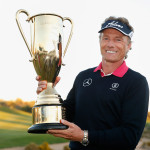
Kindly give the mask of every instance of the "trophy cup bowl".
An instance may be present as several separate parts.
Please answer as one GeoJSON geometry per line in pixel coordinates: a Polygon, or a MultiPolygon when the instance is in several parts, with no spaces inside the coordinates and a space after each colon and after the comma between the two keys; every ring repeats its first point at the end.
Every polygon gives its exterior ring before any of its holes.
{"type": "Polygon", "coordinates": [[[33,62],[33,65],[37,74],[41,77],[41,80],[45,80],[48,82],[47,85],[47,89],[43,90],[38,96],[34,106],[32,109],[32,126],[28,129],[28,133],[46,133],[47,130],[54,129],[65,129],[69,128],[67,126],[60,123],[60,121],[63,117],[63,110],[60,96],[57,92],[53,86],[53,84],[60,71],[62,63],[63,31],[63,21],[67,20],[70,21],[71,25],[71,29],[67,44],[66,45],[63,56],[65,56],[66,51],[70,42],[72,36],[73,24],[72,20],[71,19],[66,17],[64,18],[56,14],[40,14],[30,17],[28,12],[22,9],[17,11],[16,15],[16,19],[18,27],[27,47],[32,58],[30,61],[33,62]],[[25,13],[28,17],[27,21],[30,22],[31,31],[31,46],[29,46],[24,34],[20,23],[19,18],[20,13],[25,13]]]}

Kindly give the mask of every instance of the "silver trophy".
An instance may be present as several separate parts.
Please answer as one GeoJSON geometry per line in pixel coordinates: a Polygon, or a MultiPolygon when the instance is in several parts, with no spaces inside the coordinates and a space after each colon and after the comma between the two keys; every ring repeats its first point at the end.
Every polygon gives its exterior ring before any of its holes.
{"type": "Polygon", "coordinates": [[[66,51],[70,42],[72,35],[73,27],[73,23],[71,19],[66,17],[64,18],[56,14],[38,14],[30,17],[28,12],[24,10],[18,10],[16,14],[16,19],[19,29],[27,47],[32,58],[30,61],[34,63],[33,64],[37,74],[41,76],[41,80],[47,80],[48,84],[47,89],[40,93],[38,96],[34,106],[32,110],[33,125],[28,129],[28,133],[46,133],[47,130],[52,129],[65,129],[68,127],[60,123],[60,119],[64,118],[63,117],[62,110],[61,98],[53,86],[53,84],[60,71],[62,63],[62,58],[63,36],[63,23],[66,19],[67,20],[71,23],[71,29],[68,41],[64,50],[63,56],[65,56],[66,51]],[[31,45],[30,47],[26,39],[19,20],[19,16],[22,12],[23,13],[27,15],[27,21],[30,22],[31,30],[30,29],[31,35],[31,45]]]}

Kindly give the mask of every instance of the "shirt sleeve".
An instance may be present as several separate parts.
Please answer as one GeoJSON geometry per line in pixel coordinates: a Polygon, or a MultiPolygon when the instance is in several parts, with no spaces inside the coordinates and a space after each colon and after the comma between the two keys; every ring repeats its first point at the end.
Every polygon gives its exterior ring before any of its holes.
{"type": "Polygon", "coordinates": [[[131,148],[134,149],[139,141],[145,126],[148,111],[149,91],[148,84],[145,77],[143,77],[138,80],[134,80],[126,92],[125,96],[122,102],[122,111],[121,116],[122,118],[121,125],[115,128],[109,129],[109,130],[89,131],[89,139],[90,143],[92,143],[103,148],[118,149],[127,149],[131,148]]]}

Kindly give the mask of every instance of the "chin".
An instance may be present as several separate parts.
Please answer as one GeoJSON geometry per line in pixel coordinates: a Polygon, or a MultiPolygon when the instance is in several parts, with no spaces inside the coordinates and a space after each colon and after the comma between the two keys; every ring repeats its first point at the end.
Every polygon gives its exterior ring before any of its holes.
{"type": "Polygon", "coordinates": [[[106,60],[106,62],[113,63],[117,62],[118,61],[112,60],[106,60]]]}
{"type": "Polygon", "coordinates": [[[124,59],[104,59],[105,63],[106,62],[112,63],[123,62],[124,59]]]}
{"type": "Polygon", "coordinates": [[[116,59],[105,59],[107,58],[103,59],[104,61],[112,63],[119,61],[116,59]]]}

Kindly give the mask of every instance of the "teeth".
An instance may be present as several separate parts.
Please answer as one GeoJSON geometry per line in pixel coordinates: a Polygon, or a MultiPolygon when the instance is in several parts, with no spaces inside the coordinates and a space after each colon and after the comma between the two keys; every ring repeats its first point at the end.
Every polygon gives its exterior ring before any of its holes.
{"type": "Polygon", "coordinates": [[[117,53],[114,51],[107,51],[107,53],[117,53]]]}

